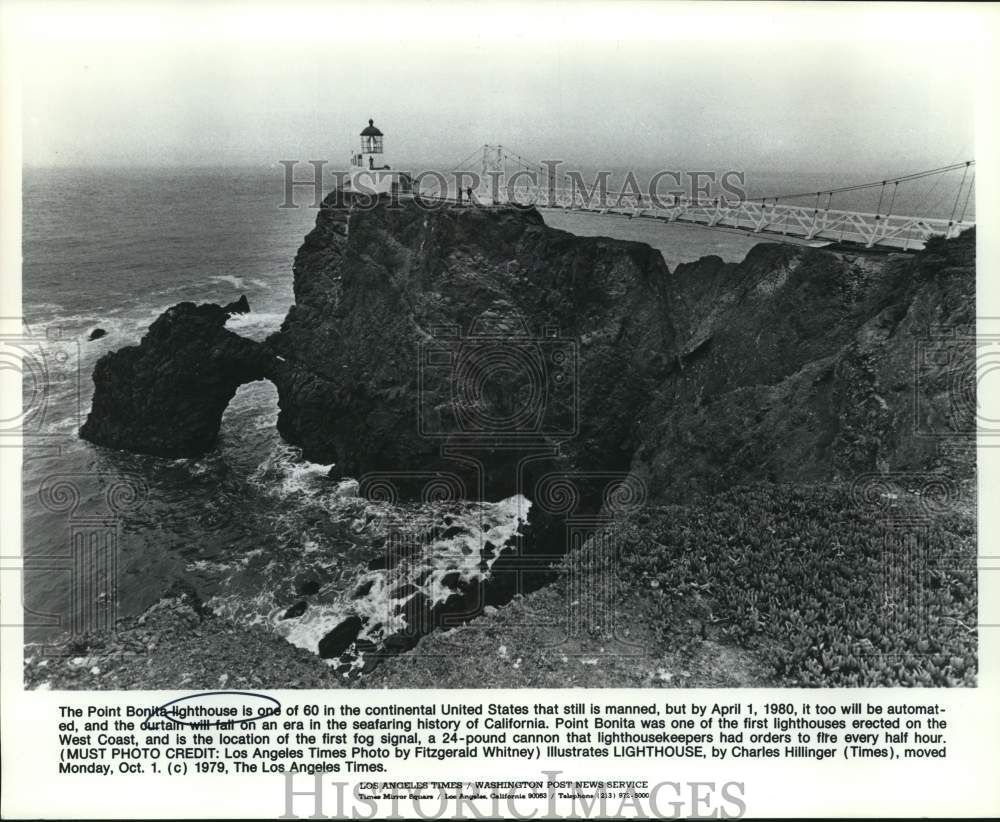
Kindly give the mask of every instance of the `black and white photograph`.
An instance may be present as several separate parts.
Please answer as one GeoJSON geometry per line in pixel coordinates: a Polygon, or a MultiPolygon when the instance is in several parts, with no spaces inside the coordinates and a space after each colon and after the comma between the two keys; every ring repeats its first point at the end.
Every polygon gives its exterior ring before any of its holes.
{"type": "Polygon", "coordinates": [[[20,382],[23,412],[3,425],[22,439],[23,681],[27,690],[702,688],[977,688],[977,440],[997,433],[977,399],[977,376],[995,356],[995,339],[977,335],[975,84],[961,44],[830,35],[810,43],[705,37],[681,42],[547,41],[524,7],[511,7],[507,41],[409,39],[359,9],[312,41],[308,6],[272,36],[242,37],[238,3],[216,10],[230,25],[202,30],[191,6],[154,11],[124,36],[102,28],[79,4],[79,24],[22,58],[22,316],[3,320],[4,380],[20,382]]]}
{"type": "Polygon", "coordinates": [[[1000,6],[973,3],[735,2],[220,0],[0,0],[0,815],[5,819],[994,818],[1000,810],[1000,633],[1000,406],[1000,198],[1000,6]]]}

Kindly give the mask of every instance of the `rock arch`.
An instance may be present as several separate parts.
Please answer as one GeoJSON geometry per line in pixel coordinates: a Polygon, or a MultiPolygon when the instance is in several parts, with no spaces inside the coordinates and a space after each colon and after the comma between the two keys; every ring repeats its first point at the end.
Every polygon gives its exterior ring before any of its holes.
{"type": "Polygon", "coordinates": [[[184,302],[170,308],[153,323],[139,344],[104,355],[94,368],[95,391],[90,415],[80,430],[80,437],[104,446],[171,458],[200,456],[215,447],[222,415],[240,385],[268,378],[281,390],[280,376],[282,361],[264,345],[242,337],[224,328],[230,312],[218,305],[184,302]]]}

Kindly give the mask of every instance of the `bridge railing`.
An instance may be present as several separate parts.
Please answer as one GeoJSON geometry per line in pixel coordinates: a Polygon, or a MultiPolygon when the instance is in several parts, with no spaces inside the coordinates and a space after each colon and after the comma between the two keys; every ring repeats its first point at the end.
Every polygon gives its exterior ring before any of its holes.
{"type": "Polygon", "coordinates": [[[909,250],[920,250],[932,236],[954,237],[975,223],[936,218],[805,207],[791,204],[752,201],[694,200],[680,197],[654,199],[641,195],[629,193],[602,198],[596,195],[587,196],[577,188],[544,189],[519,186],[508,191],[473,190],[473,200],[441,193],[420,193],[419,197],[460,205],[493,206],[517,205],[570,210],[599,214],[612,214],[743,231],[771,236],[794,237],[805,241],[847,243],[868,247],[879,246],[909,250]]]}
{"type": "Polygon", "coordinates": [[[809,241],[845,242],[871,247],[876,245],[918,250],[933,236],[953,237],[974,224],[941,218],[894,215],[753,201],[696,200],[680,197],[653,198],[631,193],[588,194],[577,188],[556,187],[552,188],[519,186],[497,192],[476,191],[479,203],[534,205],[541,208],[553,208],[658,219],[668,222],[691,223],[716,228],[729,228],[751,232],[795,237],[809,241]]]}

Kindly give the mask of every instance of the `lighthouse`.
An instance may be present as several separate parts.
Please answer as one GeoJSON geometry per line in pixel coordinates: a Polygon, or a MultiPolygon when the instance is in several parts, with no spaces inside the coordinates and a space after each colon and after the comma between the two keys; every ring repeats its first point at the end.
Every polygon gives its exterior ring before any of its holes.
{"type": "Polygon", "coordinates": [[[408,174],[392,170],[384,160],[384,135],[370,117],[367,125],[360,133],[360,149],[353,152],[351,158],[351,168],[347,185],[349,190],[365,194],[413,194],[412,180],[408,174]]]}

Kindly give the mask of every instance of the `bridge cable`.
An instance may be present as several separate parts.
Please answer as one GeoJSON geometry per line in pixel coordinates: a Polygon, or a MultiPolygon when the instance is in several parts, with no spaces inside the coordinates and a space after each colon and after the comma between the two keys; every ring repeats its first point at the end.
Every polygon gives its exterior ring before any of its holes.
{"type": "Polygon", "coordinates": [[[886,219],[888,220],[892,213],[896,196],[898,189],[899,181],[896,181],[895,180],[887,215],[886,213],[886,219]]]}
{"type": "Polygon", "coordinates": [[[531,170],[545,168],[541,163],[536,163],[527,159],[511,149],[508,148],[503,151],[521,163],[523,163],[526,169],[531,170]]]}
{"type": "Polygon", "coordinates": [[[465,166],[473,157],[478,155],[482,150],[483,146],[477,148],[461,162],[455,166],[452,170],[453,171],[463,170],[463,166],[465,166]]]}
{"type": "Polygon", "coordinates": [[[941,182],[944,178],[943,175],[937,177],[924,199],[924,210],[929,214],[942,210],[942,206],[948,198],[947,192],[942,190],[932,202],[931,197],[938,188],[941,182]]]}
{"type": "MultiPolygon", "coordinates": [[[[971,160],[937,168],[905,175],[880,181],[856,184],[830,189],[825,192],[829,194],[854,191],[872,188],[890,182],[904,182],[942,174],[975,164],[975,160],[971,160]]],[[[782,199],[793,199],[813,195],[813,191],[792,194],[778,195],[782,199]]],[[[762,197],[762,201],[769,199],[778,199],[776,196],[762,197]]]]}
{"type": "Polygon", "coordinates": [[[962,191],[970,163],[967,161],[957,193],[949,224],[950,226],[954,221],[962,191]]]}
{"type": "Polygon", "coordinates": [[[971,194],[975,184],[975,172],[974,170],[972,176],[963,206],[961,214],[959,219],[959,223],[963,222],[969,202],[971,194]]]}
{"type": "MultiPolygon", "coordinates": [[[[900,183],[936,176],[934,184],[924,199],[925,203],[937,188],[945,173],[962,168],[963,174],[953,206],[950,222],[954,223],[964,188],[965,197],[959,221],[963,221],[971,198],[975,176],[974,169],[968,190],[965,186],[969,168],[975,165],[974,159],[884,180],[838,187],[823,191],[763,197],[759,200],[763,208],[767,208],[770,199],[773,207],[779,205],[781,199],[793,199],[815,195],[814,211],[818,212],[822,195],[827,195],[825,211],[831,210],[833,194],[863,190],[877,186],[881,186],[876,218],[880,217],[886,185],[892,181],[893,188],[886,218],[891,216],[900,183]]],[[[492,153],[497,155],[493,165],[507,178],[510,167],[545,173],[546,167],[540,163],[535,163],[516,152],[500,145],[492,146],[487,144],[474,151],[453,170],[460,170],[480,151],[492,153]]],[[[616,207],[620,207],[624,192],[618,192],[616,207]]]]}

